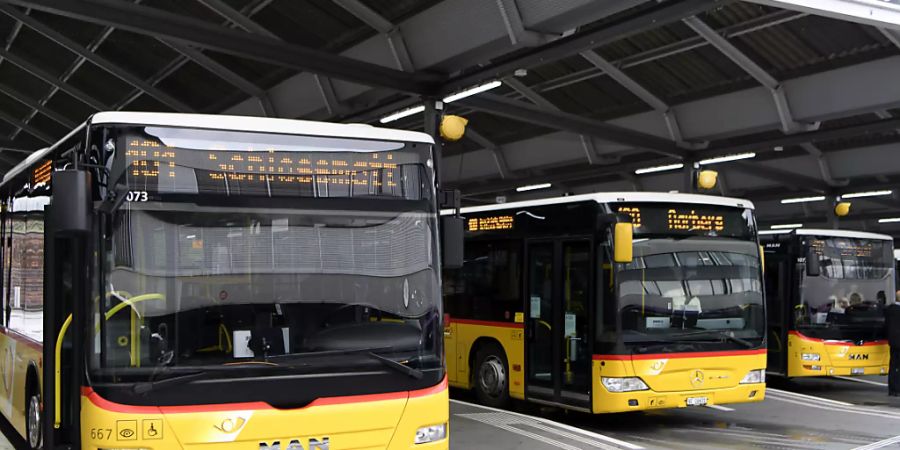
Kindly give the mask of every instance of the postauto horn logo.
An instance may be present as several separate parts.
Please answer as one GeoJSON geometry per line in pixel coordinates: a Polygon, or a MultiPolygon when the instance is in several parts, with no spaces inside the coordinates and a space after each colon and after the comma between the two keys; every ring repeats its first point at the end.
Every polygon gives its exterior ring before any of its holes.
{"type": "Polygon", "coordinates": [[[324,437],[320,439],[313,438],[309,439],[307,447],[305,447],[301,444],[300,439],[292,439],[287,442],[286,446],[282,447],[282,441],[275,441],[270,443],[266,442],[260,442],[259,446],[259,450],[329,450],[329,437],[324,437]]]}

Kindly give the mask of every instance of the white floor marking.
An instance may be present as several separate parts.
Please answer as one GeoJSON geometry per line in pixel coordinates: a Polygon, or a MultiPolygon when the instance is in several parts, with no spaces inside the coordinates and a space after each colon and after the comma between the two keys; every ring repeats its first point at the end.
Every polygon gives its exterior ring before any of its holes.
{"type": "Polygon", "coordinates": [[[498,412],[518,417],[534,420],[543,424],[553,426],[564,430],[607,442],[633,450],[643,450],[644,447],[594,432],[540,417],[532,416],[516,412],[499,409],[476,404],[458,400],[451,399],[450,402],[491,411],[498,412]]]}
{"type": "Polygon", "coordinates": [[[851,403],[850,403],[809,395],[776,389],[775,388],[767,387],[767,392],[772,393],[785,395],[808,400],[812,401],[816,401],[820,402],[843,406],[855,406],[851,403]]]}
{"type": "Polygon", "coordinates": [[[707,408],[709,408],[727,412],[731,412],[736,410],[735,409],[719,405],[706,405],[707,408]]]}
{"type": "Polygon", "coordinates": [[[861,383],[874,385],[883,387],[887,387],[889,385],[886,383],[878,382],[869,380],[850,377],[840,376],[834,376],[834,378],[861,383]]]}
{"type": "Polygon", "coordinates": [[[900,443],[900,436],[895,436],[895,437],[887,439],[870,444],[854,448],[853,450],[873,450],[886,447],[890,445],[900,443]]]}
{"type": "Polygon", "coordinates": [[[900,420],[900,414],[886,411],[856,407],[844,407],[818,403],[800,399],[770,395],[768,398],[779,401],[812,408],[820,409],[832,412],[843,412],[877,417],[885,419],[900,420]]]}

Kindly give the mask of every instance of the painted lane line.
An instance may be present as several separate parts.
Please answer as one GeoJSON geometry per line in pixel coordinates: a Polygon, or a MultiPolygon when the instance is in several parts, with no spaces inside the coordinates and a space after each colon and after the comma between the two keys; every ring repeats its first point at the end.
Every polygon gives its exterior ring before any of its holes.
{"type": "Polygon", "coordinates": [[[723,406],[717,405],[706,405],[707,408],[709,408],[721,411],[730,412],[735,411],[735,409],[723,406]]]}
{"type": "Polygon", "coordinates": [[[888,384],[869,380],[840,376],[834,376],[833,378],[860,383],[868,384],[873,385],[884,387],[888,387],[888,384]]]}
{"type": "Polygon", "coordinates": [[[487,417],[490,414],[479,413],[474,414],[455,414],[455,416],[471,420],[495,427],[499,429],[544,443],[553,447],[568,450],[584,450],[560,441],[515,427],[504,423],[500,420],[493,420],[493,418],[487,417]]]}
{"type": "Polygon", "coordinates": [[[831,406],[822,405],[814,403],[801,401],[794,399],[784,398],[776,396],[770,396],[771,399],[796,405],[824,410],[831,412],[841,412],[857,414],[871,416],[885,419],[900,420],[900,415],[893,415],[881,411],[860,409],[856,408],[852,409],[848,408],[839,408],[831,406]]]}
{"type": "Polygon", "coordinates": [[[837,405],[842,406],[855,406],[851,403],[844,402],[826,398],[803,394],[767,387],[767,392],[779,394],[808,400],[815,401],[837,405]]]}
{"type": "Polygon", "coordinates": [[[516,412],[503,410],[454,399],[449,402],[472,407],[479,408],[484,410],[502,413],[518,417],[532,420],[568,431],[611,443],[615,445],[633,450],[643,450],[644,447],[608,436],[562,423],[540,417],[532,416],[516,412]]]}
{"type": "Polygon", "coordinates": [[[885,417],[895,419],[900,419],[900,413],[881,409],[867,408],[852,404],[838,405],[834,405],[832,400],[809,396],[801,397],[797,397],[785,396],[780,393],[771,392],[768,396],[774,399],[784,401],[790,401],[809,406],[817,407],[822,406],[827,406],[829,410],[849,412],[855,412],[868,415],[875,414],[881,417],[885,417]]]}
{"type": "Polygon", "coordinates": [[[890,445],[900,443],[900,436],[895,436],[895,437],[887,439],[870,444],[854,448],[853,450],[873,450],[886,447],[890,445]]]}

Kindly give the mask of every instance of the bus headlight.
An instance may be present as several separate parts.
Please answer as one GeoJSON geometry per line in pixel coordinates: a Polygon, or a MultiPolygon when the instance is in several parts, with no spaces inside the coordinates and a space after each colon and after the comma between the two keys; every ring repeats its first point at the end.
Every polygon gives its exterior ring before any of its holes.
{"type": "Polygon", "coordinates": [[[817,353],[802,353],[800,358],[804,361],[820,361],[820,355],[817,353]]]}
{"type": "Polygon", "coordinates": [[[741,381],[740,384],[746,384],[765,383],[765,370],[763,369],[751,370],[741,381]]]}
{"type": "Polygon", "coordinates": [[[619,378],[605,377],[601,377],[601,381],[605,388],[610,392],[615,392],[613,393],[647,390],[650,389],[639,377],[623,377],[619,378]]]}
{"type": "Polygon", "coordinates": [[[434,442],[445,439],[447,435],[446,430],[446,424],[428,426],[419,428],[416,432],[414,443],[417,444],[421,444],[434,442]]]}

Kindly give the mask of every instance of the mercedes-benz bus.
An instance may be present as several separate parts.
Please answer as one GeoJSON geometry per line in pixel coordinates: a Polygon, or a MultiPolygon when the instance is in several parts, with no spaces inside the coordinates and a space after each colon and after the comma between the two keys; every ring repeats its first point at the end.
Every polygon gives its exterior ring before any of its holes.
{"type": "Polygon", "coordinates": [[[431,138],[426,134],[361,126],[265,118],[164,113],[101,112],[51,147],[34,153],[4,176],[2,183],[2,297],[4,312],[0,337],[1,411],[32,449],[180,449],[184,448],[321,450],[349,448],[447,449],[449,408],[442,345],[437,204],[431,138]]]}
{"type": "Polygon", "coordinates": [[[766,350],[764,298],[754,205],[746,200],[690,194],[623,192],[590,194],[462,208],[465,225],[465,263],[461,269],[444,271],[444,305],[450,317],[444,329],[450,385],[473,390],[480,402],[500,407],[512,398],[592,413],[605,413],[761,401],[765,395],[766,350]]]}
{"type": "Polygon", "coordinates": [[[761,237],[765,250],[769,335],[769,372],[788,377],[882,375],[888,373],[889,351],[884,332],[884,307],[895,301],[893,239],[887,235],[846,230],[801,228],[794,230],[766,231],[761,237]]]}

